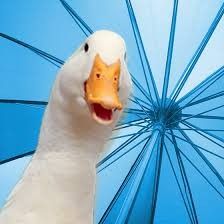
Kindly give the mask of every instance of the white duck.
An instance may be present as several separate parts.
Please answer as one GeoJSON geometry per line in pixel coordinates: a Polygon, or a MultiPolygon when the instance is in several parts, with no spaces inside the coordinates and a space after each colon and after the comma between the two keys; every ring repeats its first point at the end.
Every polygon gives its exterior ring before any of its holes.
{"type": "Polygon", "coordinates": [[[11,194],[5,206],[0,213],[0,224],[89,224],[93,223],[93,215],[95,188],[95,179],[96,175],[95,166],[100,153],[102,152],[105,144],[122,113],[122,109],[126,104],[131,91],[131,79],[126,66],[125,59],[126,49],[124,40],[120,36],[113,32],[104,30],[95,32],[86,41],[67,61],[60,70],[53,87],[49,102],[43,120],[37,150],[23,176],[11,194]]]}

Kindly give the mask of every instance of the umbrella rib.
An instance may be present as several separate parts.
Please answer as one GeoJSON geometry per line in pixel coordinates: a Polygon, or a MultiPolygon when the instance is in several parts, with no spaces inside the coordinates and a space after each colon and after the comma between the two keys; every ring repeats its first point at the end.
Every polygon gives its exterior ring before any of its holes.
{"type": "MultiPolygon", "coordinates": [[[[208,150],[209,149],[206,149],[192,142],[192,146],[193,144],[194,146],[199,148],[204,151],[217,157],[221,159],[224,159],[224,157],[217,154],[208,150]]],[[[187,143],[189,143],[187,140],[180,137],[174,134],[172,134],[176,137],[174,138],[177,138],[187,143]]],[[[168,133],[168,134],[172,135],[169,133],[168,133]]],[[[178,130],[180,130],[179,128],[178,130]]],[[[183,128],[182,130],[184,130],[183,128]]]]}
{"type": "Polygon", "coordinates": [[[82,23],[80,23],[80,22],[74,14],[67,8],[66,7],[63,3],[62,3],[67,12],[69,13],[72,18],[75,22],[78,27],[79,27],[86,37],[87,37],[89,32],[88,31],[86,32],[82,25],[82,23]]]}
{"type": "MultiPolygon", "coordinates": [[[[194,221],[192,219],[191,214],[192,216],[191,211],[190,212],[187,204],[187,203],[185,199],[184,194],[181,188],[177,175],[172,162],[170,155],[167,148],[166,144],[164,142],[164,147],[167,155],[168,157],[169,162],[173,172],[175,179],[177,183],[178,188],[181,194],[181,196],[183,200],[187,213],[192,224],[194,221]]],[[[166,137],[170,140],[168,136],[166,137]]]]}
{"type": "Polygon", "coordinates": [[[151,110],[149,109],[153,106],[143,100],[133,95],[132,97],[135,99],[129,98],[129,100],[138,105],[138,101],[137,103],[136,99],[141,102],[143,107],[148,110],[151,110]],[[145,106],[146,104],[148,106],[145,106]],[[145,105],[143,105],[144,103],[145,105]]]}
{"type": "Polygon", "coordinates": [[[134,97],[136,96],[132,96],[135,98],[133,99],[129,99],[136,104],[140,107],[141,107],[141,110],[140,109],[136,109],[136,108],[132,110],[137,110],[142,112],[141,113],[147,114],[150,110],[149,108],[144,106],[141,101],[138,101],[140,100],[134,97]]]}
{"type": "Polygon", "coordinates": [[[177,101],[178,104],[196,92],[208,84],[210,84],[205,88],[200,91],[202,92],[200,92],[185,105],[183,106],[185,106],[190,103],[199,96],[212,85],[218,80],[223,77],[224,67],[223,65],[221,68],[220,68],[212,74],[207,77],[207,79],[206,79],[192,90],[187,94],[177,101]]]}
{"type": "Polygon", "coordinates": [[[97,168],[101,166],[113,156],[119,152],[130,143],[132,142],[139,137],[142,133],[140,133],[144,130],[148,130],[147,129],[150,125],[149,123],[146,127],[141,129],[135,134],[131,137],[129,138],[119,146],[103,159],[96,165],[97,168]]]}
{"type": "Polygon", "coordinates": [[[107,217],[109,213],[112,209],[117,200],[125,187],[126,186],[128,182],[131,178],[138,167],[138,166],[142,160],[147,148],[146,148],[149,142],[150,142],[150,138],[148,138],[148,139],[144,145],[141,151],[133,164],[130,169],[124,180],[116,193],[114,197],[107,208],[100,220],[99,223],[99,224],[103,224],[107,217]]]}
{"type": "Polygon", "coordinates": [[[199,104],[213,99],[220,97],[224,95],[224,91],[220,91],[220,92],[213,94],[209,96],[203,98],[199,100],[192,103],[190,103],[184,106],[179,108],[178,111],[175,112],[168,120],[168,121],[175,115],[180,111],[185,108],[199,104]]]}
{"type": "MultiPolygon", "coordinates": [[[[126,123],[124,124],[127,126],[121,127],[118,126],[118,127],[112,130],[115,131],[130,127],[140,127],[145,128],[146,126],[145,125],[141,125],[136,123],[137,124],[133,123],[135,124],[130,124],[126,125],[126,123]]],[[[145,123],[145,122],[146,121],[142,122],[145,123]]]]}
{"type": "Polygon", "coordinates": [[[216,93],[203,98],[197,101],[193,102],[189,104],[185,107],[186,106],[182,107],[182,109],[193,106],[194,105],[199,104],[204,102],[209,101],[222,96],[224,95],[224,91],[220,91],[216,93]]]}
{"type": "Polygon", "coordinates": [[[194,102],[188,103],[184,106],[180,107],[179,111],[188,107],[190,107],[198,104],[203,103],[207,101],[209,101],[223,96],[224,95],[224,91],[220,91],[216,93],[205,97],[201,99],[194,102]]]}
{"type": "MultiPolygon", "coordinates": [[[[190,203],[188,194],[186,190],[187,190],[186,187],[186,182],[185,177],[183,171],[183,170],[180,165],[180,160],[178,156],[177,158],[177,154],[176,156],[177,160],[179,169],[180,171],[181,178],[184,186],[185,192],[186,202],[188,206],[189,210],[189,212],[191,216],[193,223],[195,223],[195,217],[192,206],[192,203],[190,203]]],[[[174,143],[167,135],[167,137],[172,144],[174,145],[174,144],[174,143]]],[[[176,149],[175,146],[174,146],[175,150],[175,154],[176,153],[176,149]]],[[[170,132],[169,134],[172,136],[172,135],[170,132]]]]}
{"type": "MultiPolygon", "coordinates": [[[[151,110],[143,105],[142,106],[142,101],[138,100],[140,99],[138,98],[134,96],[133,96],[135,100],[136,101],[132,101],[135,102],[138,106],[142,107],[141,108],[145,113],[147,115],[150,117],[151,117],[151,113],[150,115],[151,110]],[[148,110],[145,110],[146,109],[148,110]]],[[[152,111],[154,115],[155,117],[156,115],[155,111],[155,107],[153,104],[152,106],[152,111]]]]}
{"type": "Polygon", "coordinates": [[[224,195],[222,195],[222,194],[209,180],[197,167],[187,156],[183,151],[179,149],[180,152],[185,158],[195,169],[206,181],[221,197],[223,199],[224,199],[224,195]]]}
{"type": "Polygon", "coordinates": [[[78,14],[65,0],[59,0],[63,6],[66,10],[71,16],[76,23],[86,36],[88,36],[88,35],[93,33],[93,31],[88,25],[78,14]]]}
{"type": "MultiPolygon", "coordinates": [[[[201,131],[209,131],[216,132],[220,132],[224,131],[224,129],[201,129],[201,131]]],[[[192,128],[171,128],[174,130],[181,130],[192,131],[192,128]]]]}
{"type": "Polygon", "coordinates": [[[152,103],[153,101],[148,80],[146,73],[146,69],[144,65],[143,58],[144,57],[149,74],[151,80],[154,93],[156,97],[157,105],[159,104],[159,99],[158,92],[152,72],[144,47],[144,46],[140,33],[139,29],[134,12],[132,5],[130,0],[126,0],[127,9],[128,9],[129,16],[131,23],[134,35],[136,44],[141,62],[142,67],[148,90],[148,91],[150,95],[152,103]],[[141,53],[142,51],[143,55],[141,53]]]}
{"type": "Polygon", "coordinates": [[[183,124],[190,128],[199,134],[212,142],[221,147],[224,149],[224,146],[223,146],[220,144],[201,133],[202,132],[222,142],[223,144],[224,142],[224,140],[221,138],[213,134],[202,129],[197,126],[196,126],[189,122],[185,121],[183,121],[182,124],[183,124]]]}
{"type": "Polygon", "coordinates": [[[129,111],[124,110],[124,113],[129,114],[135,115],[136,116],[142,120],[145,120],[143,121],[147,122],[145,118],[143,117],[146,116],[144,111],[131,111],[127,110],[129,111]]]}
{"type": "Polygon", "coordinates": [[[184,131],[180,130],[181,133],[184,137],[189,143],[192,147],[197,153],[205,163],[215,175],[222,185],[224,186],[224,180],[217,170],[216,169],[210,162],[204,154],[196,147],[192,144],[190,143],[192,142],[188,136],[184,131]]]}
{"type": "Polygon", "coordinates": [[[58,68],[61,68],[61,65],[56,64],[53,60],[44,55],[43,55],[40,53],[34,51],[30,49],[30,50],[36,54],[44,59],[58,68]]]}
{"type": "MultiPolygon", "coordinates": [[[[113,140],[126,137],[129,137],[137,134],[137,132],[133,133],[122,135],[117,136],[113,137],[112,137],[108,140],[113,140]]],[[[152,128],[147,128],[147,130],[144,130],[140,132],[138,132],[138,134],[142,134],[145,133],[153,131],[152,130],[152,128]]]]}
{"type": "Polygon", "coordinates": [[[49,103],[45,101],[41,101],[25,100],[9,99],[0,99],[0,103],[11,104],[21,104],[36,105],[42,105],[44,106],[48,104],[49,103]]]}
{"type": "Polygon", "coordinates": [[[160,140],[157,149],[157,153],[156,168],[154,178],[153,198],[152,202],[151,209],[150,223],[154,223],[156,207],[157,203],[158,193],[160,181],[160,177],[162,164],[163,154],[164,136],[164,134],[162,133],[160,133],[160,140]]]}
{"type": "MultiPolygon", "coordinates": [[[[193,198],[193,196],[191,201],[191,198],[189,198],[191,191],[189,191],[190,187],[189,183],[187,182],[187,178],[186,171],[185,171],[183,166],[183,162],[180,157],[176,154],[176,156],[178,164],[180,171],[180,173],[184,186],[186,198],[188,203],[191,215],[192,215],[193,220],[194,224],[196,219],[195,217],[197,217],[194,213],[194,207],[192,203],[193,198]]],[[[175,152],[175,153],[179,153],[177,144],[176,147],[173,141],[171,142],[174,144],[175,152]],[[177,149],[177,152],[176,151],[177,149]]],[[[173,138],[173,133],[171,133],[171,137],[173,138]]],[[[170,140],[169,136],[168,139],[170,140]]]]}
{"type": "MultiPolygon", "coordinates": [[[[224,117],[223,116],[219,116],[207,115],[198,115],[194,117],[196,118],[207,119],[224,120],[224,117]]],[[[182,114],[183,117],[190,117],[194,114],[182,114]]]]}
{"type": "Polygon", "coordinates": [[[145,112],[143,110],[131,108],[125,108],[124,111],[125,113],[129,113],[133,114],[137,113],[143,115],[145,115],[145,112]]]}
{"type": "MultiPolygon", "coordinates": [[[[145,110],[143,105],[140,103],[139,102],[136,98],[135,100],[137,101],[135,103],[139,106],[141,107],[142,111],[140,111],[145,113],[141,115],[146,115],[150,117],[151,115],[149,110],[145,110]]],[[[138,114],[136,113],[134,114],[140,118],[145,120],[145,122],[147,122],[145,118],[142,117],[138,114]]]]}
{"type": "MultiPolygon", "coordinates": [[[[204,37],[201,42],[198,48],[188,64],[185,69],[183,73],[177,83],[171,95],[172,99],[172,101],[171,102],[175,101],[190,75],[198,60],[203,52],[216,28],[223,15],[224,11],[224,3],[223,3],[213,21],[204,37]]],[[[171,104],[173,103],[169,103],[171,104]]]]}
{"type": "Polygon", "coordinates": [[[136,114],[134,115],[143,120],[147,123],[149,123],[147,119],[143,117],[138,114],[136,114]]]}
{"type": "Polygon", "coordinates": [[[219,109],[223,107],[224,107],[224,105],[219,105],[221,106],[218,106],[214,108],[210,109],[206,111],[201,112],[197,114],[192,115],[176,121],[169,123],[172,124],[173,124],[185,121],[189,119],[194,118],[196,117],[212,111],[219,109]]]}
{"type": "MultiPolygon", "coordinates": [[[[186,159],[196,170],[206,181],[224,200],[224,195],[222,195],[222,194],[209,180],[197,167],[183,151],[178,147],[178,149],[180,152],[186,159]]],[[[166,137],[170,140],[169,141],[173,143],[173,142],[168,136],[166,137]]],[[[183,141],[187,142],[189,145],[189,142],[185,140],[183,141]]],[[[173,135],[176,137],[178,136],[173,135]]],[[[179,139],[183,140],[182,138],[179,139]]]]}
{"type": "MultiPolygon", "coordinates": [[[[130,98],[129,100],[139,106],[139,100],[141,103],[141,107],[142,105],[141,109],[143,107],[145,110],[150,111],[150,109],[142,104],[142,103],[139,99],[135,99],[135,96],[134,99],[132,99],[130,98]]],[[[140,111],[143,112],[143,110],[140,111]]],[[[145,114],[145,113],[144,112],[144,114],[145,114]]]]}
{"type": "Polygon", "coordinates": [[[178,165],[181,172],[182,180],[184,184],[188,203],[189,203],[192,213],[194,222],[198,224],[198,217],[196,212],[195,205],[192,192],[191,189],[190,184],[188,180],[186,172],[183,161],[181,157],[175,137],[173,134],[173,132],[171,129],[171,134],[173,142],[176,155],[178,161],[178,165]]]}
{"type": "Polygon", "coordinates": [[[141,187],[142,180],[144,176],[149,163],[150,163],[152,157],[153,151],[154,149],[155,151],[155,146],[158,141],[158,138],[160,133],[157,131],[153,133],[150,142],[149,140],[148,148],[143,156],[143,158],[141,162],[141,164],[139,164],[139,168],[135,177],[135,180],[133,181],[126,198],[123,204],[118,217],[117,218],[115,223],[120,223],[124,221],[124,223],[128,223],[129,218],[131,213],[133,209],[134,204],[139,191],[140,185],[141,187]]]}
{"type": "Polygon", "coordinates": [[[103,167],[98,170],[97,169],[97,173],[99,173],[106,169],[108,167],[121,158],[134,149],[147,139],[148,139],[152,136],[150,135],[146,137],[141,141],[137,143],[126,151],[124,152],[109,163],[103,167]]]}
{"type": "MultiPolygon", "coordinates": [[[[117,125],[113,130],[114,131],[126,128],[128,127],[137,125],[137,126],[142,124],[145,123],[145,120],[142,119],[131,121],[117,125]]],[[[147,127],[145,126],[141,125],[143,126],[141,127],[147,127]]],[[[149,123],[148,121],[147,123],[149,123]]]]}
{"type": "Polygon", "coordinates": [[[173,11],[171,26],[171,29],[169,39],[168,49],[166,63],[165,71],[162,94],[162,107],[164,106],[166,97],[167,97],[167,94],[169,82],[170,72],[172,60],[173,53],[173,49],[175,36],[176,22],[177,18],[178,4],[178,0],[174,0],[173,11]]]}
{"type": "Polygon", "coordinates": [[[150,116],[152,114],[148,113],[150,112],[144,109],[144,106],[141,105],[141,103],[139,103],[138,99],[135,99],[138,105],[141,107],[142,111],[144,111],[146,115],[150,116]]]}
{"type": "MultiPolygon", "coordinates": [[[[189,106],[189,104],[201,94],[213,84],[220,78],[222,77],[222,72],[220,75],[220,69],[223,73],[224,67],[220,68],[217,72],[217,74],[213,74],[219,77],[215,77],[216,79],[204,89],[200,92],[197,94],[199,95],[197,95],[186,104],[185,105],[180,107],[168,120],[168,121],[172,119],[175,115],[183,109],[189,106]]],[[[200,87],[198,85],[197,90],[199,90],[201,88],[205,85],[212,81],[214,79],[209,79],[207,82],[200,87]]],[[[179,103],[181,102],[183,98],[181,98],[178,102],[177,100],[177,104],[181,104],[179,103]]],[[[195,89],[194,93],[196,91],[195,89]]],[[[193,95],[193,92],[192,93],[193,95]]]]}
{"type": "Polygon", "coordinates": [[[18,159],[28,156],[33,155],[35,152],[35,150],[33,150],[28,152],[12,157],[8,159],[2,160],[0,160],[0,165],[2,165],[6,163],[11,162],[18,159]]]}
{"type": "Polygon", "coordinates": [[[152,106],[152,104],[150,104],[147,102],[136,96],[133,97],[136,98],[143,103],[150,107],[150,108],[147,109],[150,109],[152,106]]]}
{"type": "Polygon", "coordinates": [[[36,54],[40,56],[46,60],[53,60],[49,62],[51,62],[51,63],[55,62],[59,65],[53,64],[56,65],[58,67],[59,67],[64,64],[64,61],[52,55],[41,50],[26,43],[10,36],[3,33],[0,33],[0,37],[4,38],[15,43],[17,43],[17,44],[22,46],[30,50],[36,54]]]}
{"type": "Polygon", "coordinates": [[[130,73],[132,80],[134,84],[146,98],[146,100],[147,98],[152,105],[153,106],[153,110],[155,110],[155,106],[153,101],[152,100],[151,96],[148,95],[148,94],[142,86],[132,74],[130,73]]]}

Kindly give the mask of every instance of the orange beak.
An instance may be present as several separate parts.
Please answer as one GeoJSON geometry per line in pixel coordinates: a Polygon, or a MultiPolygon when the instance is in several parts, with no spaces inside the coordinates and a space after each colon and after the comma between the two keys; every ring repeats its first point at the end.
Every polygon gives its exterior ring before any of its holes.
{"type": "Polygon", "coordinates": [[[95,57],[92,69],[90,75],[88,79],[85,83],[85,97],[88,104],[92,113],[94,119],[100,123],[104,124],[108,124],[113,121],[112,116],[115,109],[122,110],[122,105],[119,99],[118,94],[119,83],[120,71],[120,60],[119,60],[113,64],[109,65],[103,62],[98,53],[95,57]]]}

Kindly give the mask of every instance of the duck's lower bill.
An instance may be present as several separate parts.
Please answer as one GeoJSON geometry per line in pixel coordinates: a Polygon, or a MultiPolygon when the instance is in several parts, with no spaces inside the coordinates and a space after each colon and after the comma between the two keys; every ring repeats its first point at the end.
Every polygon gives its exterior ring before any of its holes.
{"type": "Polygon", "coordinates": [[[90,110],[94,119],[95,120],[99,123],[102,124],[107,125],[112,123],[113,121],[113,111],[112,109],[108,109],[104,108],[101,104],[97,103],[92,103],[94,104],[90,104],[90,110]]]}

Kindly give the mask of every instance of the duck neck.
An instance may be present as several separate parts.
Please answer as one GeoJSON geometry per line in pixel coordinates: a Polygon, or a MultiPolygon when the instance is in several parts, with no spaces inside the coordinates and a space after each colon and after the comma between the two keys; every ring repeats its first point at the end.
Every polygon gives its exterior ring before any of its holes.
{"type": "Polygon", "coordinates": [[[86,117],[82,116],[76,112],[77,109],[56,106],[54,101],[52,99],[46,109],[42,124],[40,135],[39,137],[38,152],[43,153],[48,153],[55,152],[63,154],[71,153],[72,155],[81,156],[97,159],[100,153],[102,152],[104,145],[111,134],[113,127],[111,126],[104,126],[95,122],[91,117],[86,117]]]}
{"type": "MultiPolygon", "coordinates": [[[[62,210],[65,210],[66,204],[70,199],[66,202],[66,198],[73,198],[73,212],[78,223],[92,223],[95,192],[95,179],[96,177],[95,166],[100,153],[103,150],[104,144],[111,133],[112,127],[103,126],[99,125],[87,118],[86,120],[78,116],[70,110],[65,110],[59,107],[55,107],[53,102],[50,101],[45,113],[40,134],[39,143],[36,153],[33,159],[35,164],[48,163],[43,166],[47,168],[43,171],[48,173],[48,175],[52,177],[54,182],[51,186],[58,190],[52,189],[56,197],[61,194],[61,205],[64,205],[62,210]]],[[[71,212],[71,204],[68,203],[68,208],[71,212]]],[[[70,216],[73,214],[67,214],[70,216]]]]}

